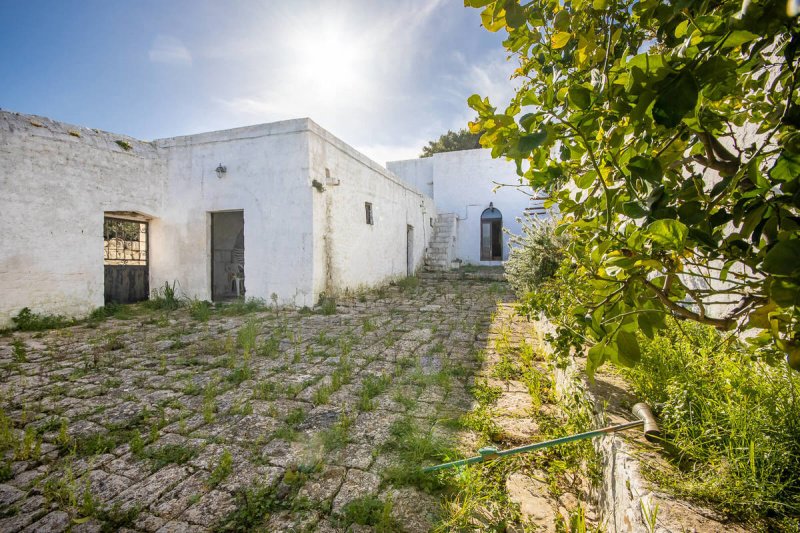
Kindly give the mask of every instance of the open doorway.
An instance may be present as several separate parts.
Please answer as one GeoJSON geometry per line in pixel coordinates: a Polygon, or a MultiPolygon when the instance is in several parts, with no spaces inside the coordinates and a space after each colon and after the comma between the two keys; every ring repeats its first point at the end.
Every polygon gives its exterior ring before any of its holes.
{"type": "Polygon", "coordinates": [[[104,300],[106,304],[111,303],[127,304],[147,300],[149,295],[149,277],[148,222],[135,213],[121,212],[105,212],[103,229],[104,249],[104,300]]]}
{"type": "Polygon", "coordinates": [[[412,277],[415,273],[414,254],[414,227],[410,225],[407,225],[407,275],[412,277]]]}
{"type": "Polygon", "coordinates": [[[244,297],[245,293],[244,234],[244,222],[243,211],[211,212],[212,285],[211,290],[213,301],[227,300],[244,297]]]}
{"type": "Polygon", "coordinates": [[[481,227],[481,248],[480,253],[481,261],[501,261],[503,257],[502,218],[501,212],[490,203],[490,207],[483,212],[480,219],[481,227]]]}

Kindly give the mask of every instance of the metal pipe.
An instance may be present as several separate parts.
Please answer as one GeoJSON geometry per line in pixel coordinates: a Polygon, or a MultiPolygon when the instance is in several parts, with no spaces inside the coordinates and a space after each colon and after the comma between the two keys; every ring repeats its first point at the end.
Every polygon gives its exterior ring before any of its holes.
{"type": "Polygon", "coordinates": [[[650,408],[645,403],[637,403],[633,408],[633,413],[639,420],[620,424],[586,432],[523,446],[500,451],[493,447],[487,447],[477,450],[480,455],[468,458],[423,468],[423,472],[431,472],[464,465],[488,461],[510,455],[527,452],[594,437],[605,434],[612,433],[640,426],[644,426],[645,437],[650,440],[660,437],[660,431],[650,408]]]}

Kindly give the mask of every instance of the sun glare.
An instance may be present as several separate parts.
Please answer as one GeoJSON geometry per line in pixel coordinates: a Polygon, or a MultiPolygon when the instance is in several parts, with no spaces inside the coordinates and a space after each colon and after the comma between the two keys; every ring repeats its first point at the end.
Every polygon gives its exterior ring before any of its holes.
{"type": "Polygon", "coordinates": [[[306,89],[315,88],[314,92],[317,98],[332,101],[342,97],[344,91],[357,94],[364,92],[367,88],[367,76],[370,70],[369,64],[371,51],[342,26],[332,26],[321,31],[317,28],[308,28],[294,35],[292,53],[296,55],[292,69],[296,83],[302,84],[306,89]]]}

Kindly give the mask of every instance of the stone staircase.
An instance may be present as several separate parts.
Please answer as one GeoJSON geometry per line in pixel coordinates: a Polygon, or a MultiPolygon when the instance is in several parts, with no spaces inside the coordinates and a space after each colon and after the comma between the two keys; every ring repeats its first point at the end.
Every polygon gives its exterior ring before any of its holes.
{"type": "Polygon", "coordinates": [[[429,271],[446,271],[459,266],[459,262],[455,260],[455,252],[457,219],[455,213],[446,213],[438,215],[434,225],[434,232],[425,254],[425,268],[429,271]]]}

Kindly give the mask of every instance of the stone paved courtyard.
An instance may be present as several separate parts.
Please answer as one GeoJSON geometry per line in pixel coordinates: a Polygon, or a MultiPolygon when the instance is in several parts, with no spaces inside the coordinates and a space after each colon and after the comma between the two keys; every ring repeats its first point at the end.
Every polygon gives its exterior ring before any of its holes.
{"type": "Polygon", "coordinates": [[[94,323],[38,333],[10,333],[0,338],[0,369],[3,413],[0,422],[0,447],[6,456],[0,474],[0,531],[92,531],[125,529],[141,531],[199,531],[215,529],[282,531],[357,531],[370,529],[352,523],[388,499],[393,523],[405,531],[427,531],[435,521],[441,503],[408,484],[396,482],[410,465],[401,462],[398,426],[410,425],[423,433],[454,439],[453,421],[472,407],[471,387],[489,336],[488,332],[497,303],[512,299],[504,283],[450,278],[427,278],[338,301],[335,314],[300,310],[248,309],[241,305],[211,311],[198,305],[170,311],[134,308],[127,319],[111,318],[94,323]]]}

